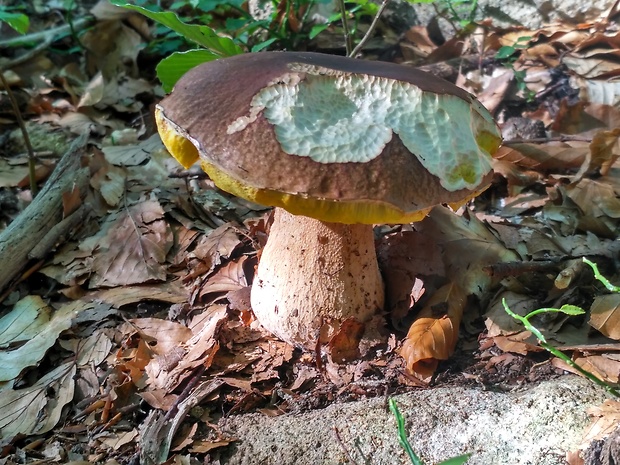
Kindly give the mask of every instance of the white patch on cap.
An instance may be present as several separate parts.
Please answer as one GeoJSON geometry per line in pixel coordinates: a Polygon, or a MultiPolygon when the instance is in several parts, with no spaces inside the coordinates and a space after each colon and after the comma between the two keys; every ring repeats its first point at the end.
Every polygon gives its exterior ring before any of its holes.
{"type": "Polygon", "coordinates": [[[483,130],[501,137],[489,113],[480,106],[471,107],[469,103],[453,95],[441,95],[423,91],[411,84],[380,77],[342,73],[338,76],[310,75],[296,85],[276,84],[264,88],[253,98],[249,115],[238,119],[229,126],[228,134],[242,130],[255,119],[261,111],[274,128],[277,139],[286,153],[299,156],[307,156],[318,163],[366,163],[379,156],[395,132],[404,144],[420,161],[428,171],[439,178],[443,187],[450,191],[477,187],[491,168],[491,157],[477,146],[476,135],[483,130]]]}

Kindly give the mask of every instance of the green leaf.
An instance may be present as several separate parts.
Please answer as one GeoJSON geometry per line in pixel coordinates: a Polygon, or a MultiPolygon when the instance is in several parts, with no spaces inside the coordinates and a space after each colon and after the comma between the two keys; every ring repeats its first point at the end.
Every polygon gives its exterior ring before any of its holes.
{"type": "Polygon", "coordinates": [[[112,4],[138,12],[151,19],[168,27],[185,38],[198,44],[207,49],[211,52],[222,57],[243,53],[242,49],[234,43],[232,39],[218,36],[216,32],[208,26],[198,25],[189,25],[180,20],[176,14],[172,12],[154,12],[139,6],[128,4],[122,0],[109,0],[112,4]]]}
{"type": "Polygon", "coordinates": [[[585,314],[585,310],[577,306],[566,304],[565,304],[558,310],[562,313],[572,316],[581,315],[581,314],[585,314]]]}
{"type": "Polygon", "coordinates": [[[29,27],[29,18],[25,14],[11,13],[0,9],[0,21],[5,22],[11,27],[15,30],[21,34],[25,34],[29,27]]]}
{"type": "Polygon", "coordinates": [[[278,40],[277,36],[269,39],[257,44],[252,47],[251,52],[254,53],[258,52],[266,48],[270,45],[278,40]]]}
{"type": "Polygon", "coordinates": [[[463,455],[458,456],[445,460],[436,465],[461,465],[467,462],[471,455],[472,454],[465,454],[463,455]]]}
{"type": "Polygon", "coordinates": [[[497,52],[495,56],[496,59],[506,59],[510,57],[514,54],[516,50],[514,47],[510,46],[502,46],[497,52]]]}
{"type": "Polygon", "coordinates": [[[165,92],[170,92],[180,77],[192,68],[206,62],[214,60],[220,57],[208,50],[191,50],[184,52],[176,52],[161,61],[156,68],[157,75],[161,82],[165,92]]]}
{"type": "Polygon", "coordinates": [[[318,24],[313,26],[309,34],[309,39],[314,39],[316,36],[329,27],[328,23],[324,24],[318,24]]]}
{"type": "Polygon", "coordinates": [[[423,3],[432,3],[436,0],[406,0],[407,2],[412,4],[423,3]]]}

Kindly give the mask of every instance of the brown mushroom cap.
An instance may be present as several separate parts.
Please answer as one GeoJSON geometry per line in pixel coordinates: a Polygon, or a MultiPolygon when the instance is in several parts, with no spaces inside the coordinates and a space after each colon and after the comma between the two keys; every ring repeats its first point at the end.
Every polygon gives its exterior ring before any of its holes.
{"type": "Polygon", "coordinates": [[[156,116],[160,133],[169,151],[186,167],[200,159],[203,167],[219,187],[233,194],[265,205],[282,207],[291,212],[327,221],[347,223],[398,223],[418,220],[435,204],[465,201],[487,186],[491,171],[490,156],[501,143],[501,135],[490,114],[467,92],[434,76],[402,65],[353,59],[314,53],[269,52],[241,55],[206,63],[191,70],[178,81],[172,93],[158,105],[156,116]]]}

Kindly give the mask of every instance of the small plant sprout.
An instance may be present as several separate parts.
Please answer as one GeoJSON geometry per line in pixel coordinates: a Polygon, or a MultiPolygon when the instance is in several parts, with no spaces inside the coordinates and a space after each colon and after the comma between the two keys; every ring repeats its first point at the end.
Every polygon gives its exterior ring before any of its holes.
{"type": "Polygon", "coordinates": [[[602,387],[611,394],[620,398],[620,393],[610,385],[593,374],[584,369],[562,352],[548,343],[544,335],[536,327],[532,325],[529,319],[536,315],[544,313],[557,312],[566,314],[572,316],[580,315],[586,312],[579,307],[572,305],[564,305],[560,308],[541,308],[533,311],[524,316],[521,316],[513,312],[508,306],[504,298],[502,303],[506,312],[512,317],[522,323],[524,327],[534,335],[539,341],[540,346],[555,356],[560,359],[592,381],[596,384],[602,387]]]}
{"type": "Polygon", "coordinates": [[[511,69],[513,72],[516,84],[518,90],[522,92],[528,102],[532,101],[536,94],[532,90],[528,88],[525,80],[526,78],[526,71],[523,69],[517,70],[514,65],[518,59],[516,52],[520,52],[527,49],[532,37],[528,36],[524,36],[518,38],[515,44],[510,46],[501,46],[494,57],[498,60],[503,61],[507,68],[511,69]]]}
{"type": "Polygon", "coordinates": [[[599,281],[605,286],[608,291],[615,293],[620,293],[620,287],[616,286],[612,284],[599,272],[598,267],[595,263],[584,257],[582,258],[583,262],[587,264],[592,268],[595,278],[599,281]]]}
{"type": "MultiPolygon", "coordinates": [[[[417,456],[408,440],[405,425],[403,414],[402,416],[394,399],[390,398],[388,402],[390,411],[393,413],[397,421],[398,435],[400,445],[404,448],[411,461],[412,465],[425,465],[423,461],[417,456]]],[[[466,454],[457,456],[441,462],[436,465],[461,465],[467,462],[471,454],[466,454]]]]}

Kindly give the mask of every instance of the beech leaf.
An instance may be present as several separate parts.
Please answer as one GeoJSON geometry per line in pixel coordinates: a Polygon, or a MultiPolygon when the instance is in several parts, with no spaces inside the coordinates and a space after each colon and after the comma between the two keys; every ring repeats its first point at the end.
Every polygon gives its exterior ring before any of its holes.
{"type": "Polygon", "coordinates": [[[164,212],[157,201],[145,201],[122,210],[99,243],[99,248],[96,252],[93,267],[94,275],[91,279],[90,286],[94,287],[138,284],[150,281],[164,281],[166,277],[166,270],[164,266],[167,254],[173,243],[172,231],[164,218],[164,212]]]}
{"type": "Polygon", "coordinates": [[[74,389],[74,377],[76,373],[76,366],[71,362],[58,367],[43,377],[30,387],[16,390],[10,389],[0,390],[0,438],[5,438],[20,434],[41,434],[51,430],[59,420],[64,406],[73,399],[74,389]]]}
{"type": "Polygon", "coordinates": [[[459,327],[464,308],[467,300],[465,291],[453,282],[440,288],[430,299],[411,326],[399,354],[405,359],[407,370],[419,378],[425,380],[430,378],[436,369],[439,360],[447,360],[453,352],[458,338],[459,327]]]}

